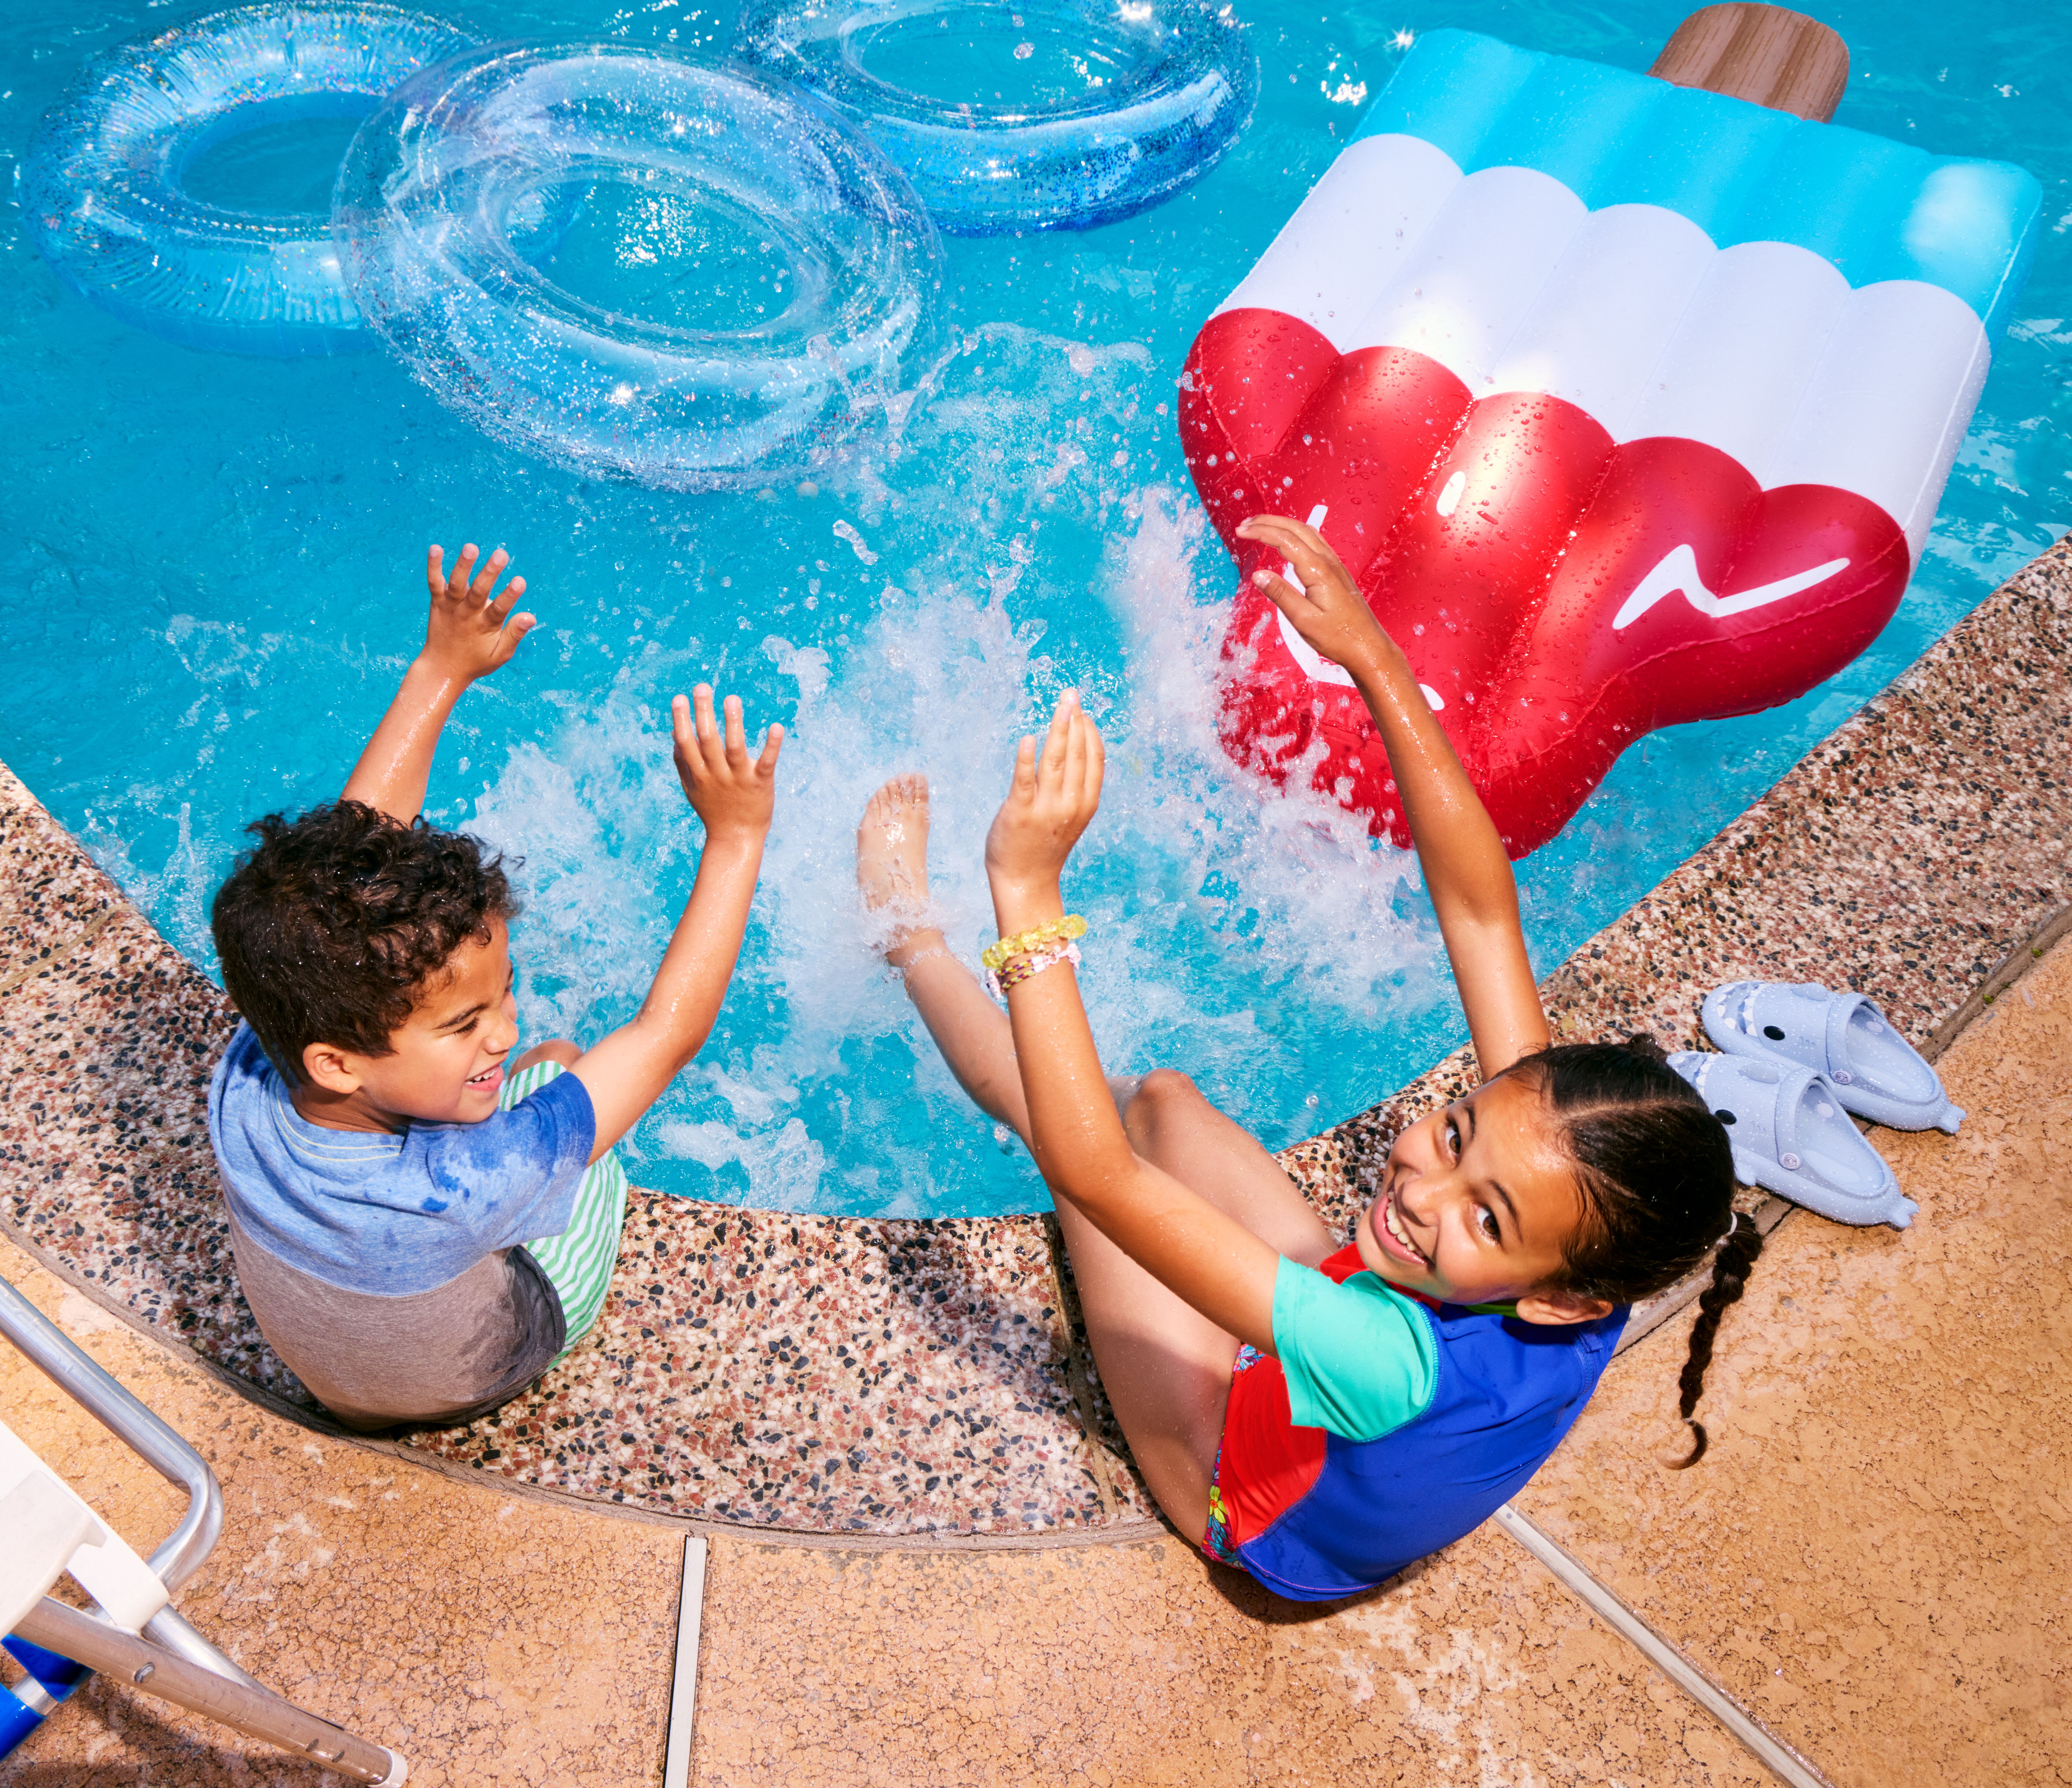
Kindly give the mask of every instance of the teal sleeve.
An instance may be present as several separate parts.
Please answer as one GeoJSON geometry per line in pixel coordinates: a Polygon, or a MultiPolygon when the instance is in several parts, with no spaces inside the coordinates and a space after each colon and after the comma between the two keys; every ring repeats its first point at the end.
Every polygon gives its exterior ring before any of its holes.
{"type": "Polygon", "coordinates": [[[1375,1274],[1363,1271],[1339,1285],[1318,1270],[1283,1257],[1277,1269],[1272,1313],[1275,1350],[1284,1369],[1293,1422],[1357,1441],[1376,1440],[1415,1418],[1429,1406],[1437,1386],[1437,1343],[1431,1326],[1417,1305],[1389,1290],[1375,1274]]]}

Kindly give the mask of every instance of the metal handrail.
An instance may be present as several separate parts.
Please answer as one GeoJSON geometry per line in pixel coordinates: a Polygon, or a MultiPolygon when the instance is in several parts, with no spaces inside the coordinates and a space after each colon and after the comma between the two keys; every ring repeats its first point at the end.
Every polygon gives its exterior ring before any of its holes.
{"type": "MultiPolygon", "coordinates": [[[[119,1675],[154,1694],[327,1765],[356,1781],[394,1787],[405,1780],[408,1764],[401,1754],[336,1727],[278,1696],[234,1663],[169,1605],[145,1624],[141,1637],[46,1597],[17,1629],[21,1638],[97,1671],[119,1675]]],[[[148,1560],[171,1594],[184,1585],[204,1563],[221,1532],[224,1505],[220,1487],[209,1464],[187,1441],[105,1369],[4,1278],[0,1278],[0,1335],[165,1478],[187,1491],[188,1505],[179,1523],[148,1560]]]]}
{"type": "Polygon", "coordinates": [[[178,1591],[201,1567],[220,1536],[224,1509],[221,1490],[208,1463],[178,1433],[95,1361],[9,1282],[0,1277],[0,1336],[4,1336],[62,1389],[170,1482],[187,1490],[189,1504],[179,1525],[150,1556],[149,1564],[171,1593],[178,1591]]]}

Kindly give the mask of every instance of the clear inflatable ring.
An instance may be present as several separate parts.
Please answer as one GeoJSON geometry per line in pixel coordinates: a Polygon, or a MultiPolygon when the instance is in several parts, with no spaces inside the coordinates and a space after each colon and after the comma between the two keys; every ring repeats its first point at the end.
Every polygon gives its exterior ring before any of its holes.
{"type": "Polygon", "coordinates": [[[339,177],[333,222],[355,301],[425,386],[491,436],[573,469],[679,490],[736,486],[828,462],[872,429],[899,423],[932,354],[941,259],[938,237],[903,178],[877,150],[809,98],[745,72],[611,43],[483,48],[406,84],[359,131],[339,177]]]}
{"type": "Polygon", "coordinates": [[[865,131],[907,174],[940,228],[952,234],[985,235],[1092,226],[1124,218],[1168,199],[1209,169],[1245,128],[1259,88],[1258,61],[1229,7],[1194,0],[749,0],[737,31],[737,54],[819,94],[865,131]]]}
{"type": "Polygon", "coordinates": [[[430,64],[467,47],[472,40],[439,20],[389,6],[261,4],[213,14],[109,52],[90,65],[71,96],[41,121],[22,164],[23,207],[39,251],[70,285],[117,317],[191,347],[278,356],[350,351],[374,345],[346,293],[330,230],[328,180],[317,208],[266,211],[239,209],[189,190],[189,177],[205,155],[235,139],[328,118],[356,121],[376,109],[392,89],[430,64]]]}

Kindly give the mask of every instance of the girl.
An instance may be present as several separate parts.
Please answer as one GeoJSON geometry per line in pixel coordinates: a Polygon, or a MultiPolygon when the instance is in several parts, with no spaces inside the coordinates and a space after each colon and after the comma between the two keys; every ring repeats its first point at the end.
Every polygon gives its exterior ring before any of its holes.
{"type": "MultiPolygon", "coordinates": [[[[858,833],[859,875],[866,902],[903,925],[887,953],[955,1074],[980,1107],[1022,1136],[1054,1196],[1100,1376],[1140,1470],[1161,1508],[1207,1552],[1289,1598],[1327,1601],[1371,1587],[1474,1528],[1527,1480],[1572,1424],[1610,1358],[1630,1305],[1695,1269],[1725,1236],[1683,1375],[1681,1412],[1689,1422],[1722,1309],[1737,1295],[1762,1243],[1751,1225],[1731,1224],[1731,1154],[1723,1127],[1650,1041],[1552,1047],[1522,934],[1514,878],[1498,835],[1397,648],[1317,531],[1285,519],[1258,516],[1238,531],[1300,576],[1253,576],[1308,642],[1351,674],[1381,734],[1411,826],[1485,1081],[1395,1139],[1377,1197],[1342,1247],[1264,1147],[1170,1070],[1128,1083],[1104,1081],[1076,986],[1061,869],[1097,807],[1104,762],[1099,733],[1068,695],[1041,744],[1026,738],[985,851],[1001,941],[986,956],[1008,1005],[1005,1017],[926,921],[926,781],[902,777],[874,796],[858,833]]],[[[1694,1421],[1688,1466],[1704,1451],[1704,1429],[1694,1421]]]]}

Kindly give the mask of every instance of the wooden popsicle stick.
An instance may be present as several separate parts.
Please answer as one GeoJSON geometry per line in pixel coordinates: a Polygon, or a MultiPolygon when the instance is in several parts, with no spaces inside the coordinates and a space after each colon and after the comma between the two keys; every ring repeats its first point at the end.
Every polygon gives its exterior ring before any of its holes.
{"type": "Polygon", "coordinates": [[[1778,6],[1732,1],[1706,6],[1688,16],[1672,35],[1649,72],[1667,82],[1737,97],[1815,121],[1828,121],[1845,91],[1850,64],[1847,45],[1836,31],[1813,18],[1778,6]]]}

